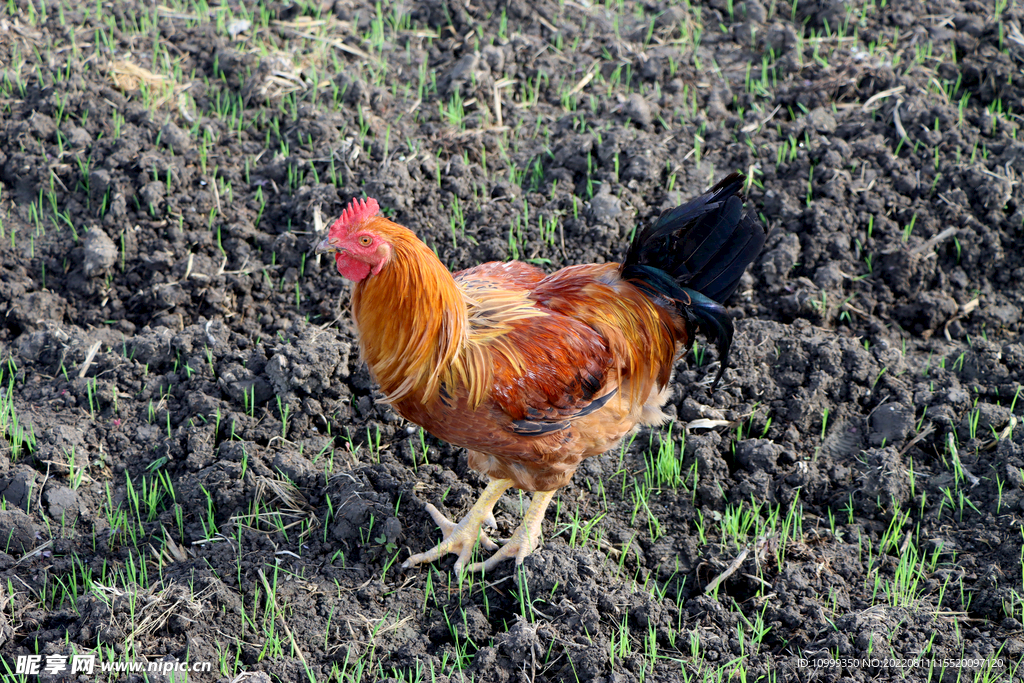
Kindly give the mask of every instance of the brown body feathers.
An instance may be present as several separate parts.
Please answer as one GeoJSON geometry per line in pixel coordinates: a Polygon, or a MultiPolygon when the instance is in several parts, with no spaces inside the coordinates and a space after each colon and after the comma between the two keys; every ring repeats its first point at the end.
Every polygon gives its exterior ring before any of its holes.
{"type": "Polygon", "coordinates": [[[370,226],[389,240],[393,249],[387,268],[356,285],[353,307],[365,360],[396,411],[440,438],[470,450],[470,466],[493,477],[511,479],[521,489],[546,491],[565,485],[583,458],[606,452],[639,423],[656,423],[665,419],[661,412],[674,358],[690,340],[684,320],[670,307],[661,305],[619,274],[618,264],[573,266],[548,275],[533,266],[517,262],[484,264],[452,275],[412,232],[383,218],[371,218],[370,226]]]}

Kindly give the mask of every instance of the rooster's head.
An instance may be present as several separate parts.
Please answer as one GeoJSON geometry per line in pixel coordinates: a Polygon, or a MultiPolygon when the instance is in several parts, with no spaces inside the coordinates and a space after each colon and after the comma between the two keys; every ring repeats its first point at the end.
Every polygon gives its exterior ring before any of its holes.
{"type": "Polygon", "coordinates": [[[357,283],[372,275],[376,275],[389,261],[393,252],[392,226],[397,226],[379,215],[379,206],[376,200],[371,198],[363,200],[354,198],[330,228],[326,238],[317,245],[316,253],[334,253],[338,270],[341,275],[357,283]]]}

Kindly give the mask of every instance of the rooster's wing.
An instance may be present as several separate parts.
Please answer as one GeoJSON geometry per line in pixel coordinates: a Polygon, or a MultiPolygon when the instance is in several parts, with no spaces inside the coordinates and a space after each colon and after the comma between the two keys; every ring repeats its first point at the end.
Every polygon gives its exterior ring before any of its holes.
{"type": "MultiPolygon", "coordinates": [[[[470,404],[475,406],[489,399],[509,417],[506,429],[521,435],[542,435],[567,428],[572,420],[591,413],[604,405],[615,392],[616,387],[609,383],[617,364],[607,339],[585,320],[557,309],[557,274],[546,276],[538,268],[517,262],[507,263],[487,263],[455,274],[456,281],[468,299],[469,335],[464,354],[453,366],[453,381],[468,388],[470,404]]],[[[614,273],[614,264],[596,267],[614,273]]],[[[603,286],[596,279],[591,286],[603,286]]]]}

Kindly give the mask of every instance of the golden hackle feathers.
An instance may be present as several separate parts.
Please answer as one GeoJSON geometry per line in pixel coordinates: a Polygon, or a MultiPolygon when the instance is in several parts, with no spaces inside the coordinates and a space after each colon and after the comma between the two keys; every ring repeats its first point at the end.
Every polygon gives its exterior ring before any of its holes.
{"type": "Polygon", "coordinates": [[[366,227],[390,240],[393,251],[389,266],[357,288],[353,311],[361,329],[362,353],[391,403],[416,395],[421,402],[428,403],[436,398],[442,386],[452,387],[460,385],[468,388],[470,405],[478,406],[488,397],[492,376],[493,352],[502,353],[517,370],[524,371],[526,366],[518,351],[502,339],[516,322],[544,315],[527,297],[525,290],[508,290],[496,286],[461,289],[435,255],[408,230],[385,219],[376,219],[366,227]]]}
{"type": "Polygon", "coordinates": [[[417,393],[423,401],[431,400],[438,395],[442,374],[457,355],[467,335],[466,305],[449,272],[431,251],[411,231],[384,218],[374,217],[367,221],[365,228],[382,236],[391,244],[392,252],[388,267],[357,285],[353,299],[353,312],[361,331],[360,338],[362,353],[389,401],[397,401],[417,393]]]}
{"type": "Polygon", "coordinates": [[[519,373],[525,372],[526,367],[521,352],[508,342],[507,336],[515,323],[546,315],[528,296],[527,290],[503,288],[493,283],[476,281],[465,285],[461,290],[467,299],[469,331],[466,342],[445,375],[446,384],[453,386],[460,385],[467,387],[469,404],[476,408],[487,398],[492,381],[493,359],[491,353],[501,353],[512,368],[519,373]]]}

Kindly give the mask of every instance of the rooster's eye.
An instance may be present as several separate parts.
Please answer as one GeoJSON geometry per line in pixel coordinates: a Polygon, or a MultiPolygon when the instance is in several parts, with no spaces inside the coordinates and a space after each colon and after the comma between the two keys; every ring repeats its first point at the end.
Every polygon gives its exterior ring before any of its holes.
{"type": "Polygon", "coordinates": [[[359,244],[364,247],[370,247],[373,241],[371,237],[367,235],[364,235],[359,238],[359,244]]]}

